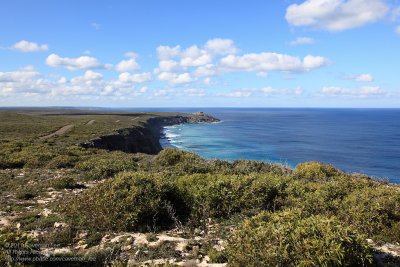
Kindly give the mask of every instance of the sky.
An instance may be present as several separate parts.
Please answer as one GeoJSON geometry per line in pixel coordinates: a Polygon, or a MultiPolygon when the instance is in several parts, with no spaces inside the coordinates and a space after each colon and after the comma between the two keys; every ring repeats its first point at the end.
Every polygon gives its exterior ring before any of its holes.
{"type": "Polygon", "coordinates": [[[114,1],[72,0],[0,0],[0,106],[39,106],[136,107],[315,107],[400,108],[400,0],[281,0],[267,1],[263,0],[211,1],[157,0],[114,1]]]}

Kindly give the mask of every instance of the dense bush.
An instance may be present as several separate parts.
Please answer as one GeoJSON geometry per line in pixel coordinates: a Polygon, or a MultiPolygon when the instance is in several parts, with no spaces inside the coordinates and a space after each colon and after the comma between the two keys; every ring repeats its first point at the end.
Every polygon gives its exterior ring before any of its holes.
{"type": "Polygon", "coordinates": [[[362,232],[366,234],[371,238],[378,240],[390,242],[400,242],[400,229],[399,225],[400,221],[400,192],[391,188],[382,186],[376,186],[374,187],[367,187],[356,190],[349,194],[343,201],[341,207],[338,212],[339,216],[347,223],[355,226],[362,232]]]}
{"type": "Polygon", "coordinates": [[[192,221],[197,222],[210,218],[226,218],[235,213],[250,209],[261,210],[269,210],[274,208],[275,201],[284,187],[286,182],[284,178],[268,174],[262,175],[257,174],[249,175],[202,174],[195,174],[193,175],[181,176],[176,179],[178,187],[181,191],[185,193],[185,198],[189,206],[192,207],[192,221]]]}
{"type": "Polygon", "coordinates": [[[152,163],[152,169],[160,171],[171,171],[174,173],[183,175],[187,174],[200,173],[206,173],[211,171],[211,167],[210,162],[202,158],[195,154],[171,148],[168,148],[161,151],[154,159],[152,163]]]}
{"type": "Polygon", "coordinates": [[[64,206],[67,215],[72,224],[99,230],[107,230],[124,231],[137,230],[141,231],[162,229],[173,225],[174,219],[184,221],[188,215],[187,208],[177,189],[173,184],[163,180],[150,174],[149,173],[121,173],[114,178],[90,189],[64,206]]]}
{"type": "Polygon", "coordinates": [[[294,172],[294,176],[298,178],[307,180],[312,181],[326,181],[331,179],[334,177],[340,176],[341,172],[333,167],[334,166],[324,164],[317,162],[306,162],[297,165],[294,172]]]}
{"type": "Polygon", "coordinates": [[[137,164],[133,155],[121,152],[115,152],[102,153],[97,155],[88,157],[84,160],[80,161],[76,166],[76,169],[84,173],[85,178],[89,180],[99,180],[103,179],[108,178],[120,172],[127,171],[132,171],[137,170],[137,164]]]}
{"type": "Polygon", "coordinates": [[[300,210],[286,210],[276,213],[264,212],[242,223],[236,231],[228,241],[227,254],[228,262],[233,266],[366,266],[372,262],[372,255],[365,240],[365,237],[348,227],[344,226],[334,217],[328,217],[319,215],[303,218],[300,210]]]}

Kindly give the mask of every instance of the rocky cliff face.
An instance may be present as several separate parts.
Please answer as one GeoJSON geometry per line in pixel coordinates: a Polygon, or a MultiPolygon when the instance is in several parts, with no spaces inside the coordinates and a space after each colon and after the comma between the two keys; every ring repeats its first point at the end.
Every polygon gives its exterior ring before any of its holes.
{"type": "Polygon", "coordinates": [[[156,154],[162,150],[159,140],[160,139],[162,127],[186,123],[210,123],[217,122],[220,120],[201,112],[192,114],[169,117],[155,117],[150,119],[142,126],[136,126],[131,128],[121,129],[114,133],[93,139],[79,145],[88,148],[90,147],[111,150],[118,150],[130,153],[137,153],[156,154]]]}

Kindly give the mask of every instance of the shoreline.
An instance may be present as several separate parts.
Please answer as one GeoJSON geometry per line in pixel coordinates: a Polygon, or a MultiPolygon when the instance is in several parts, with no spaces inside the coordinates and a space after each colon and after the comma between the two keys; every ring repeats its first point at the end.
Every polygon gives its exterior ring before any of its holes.
{"type": "Polygon", "coordinates": [[[115,132],[110,134],[101,136],[79,144],[81,146],[87,148],[96,148],[109,150],[111,151],[118,150],[129,153],[137,153],[156,154],[160,152],[163,148],[160,143],[163,133],[162,134],[163,127],[188,123],[212,123],[219,122],[220,120],[211,116],[201,112],[190,114],[185,114],[174,116],[165,116],[149,118],[142,126],[136,126],[129,128],[119,129],[115,132]]]}

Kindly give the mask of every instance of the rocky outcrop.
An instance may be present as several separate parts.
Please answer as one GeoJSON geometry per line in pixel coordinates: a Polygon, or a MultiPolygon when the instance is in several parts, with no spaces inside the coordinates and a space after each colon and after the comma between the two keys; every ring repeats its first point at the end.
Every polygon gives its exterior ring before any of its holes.
{"type": "Polygon", "coordinates": [[[117,150],[132,153],[137,153],[156,154],[162,150],[159,140],[160,140],[162,127],[186,123],[209,123],[218,122],[219,120],[202,112],[191,114],[184,114],[177,116],[155,117],[151,118],[141,126],[137,126],[130,128],[120,129],[113,133],[96,138],[80,144],[82,146],[86,148],[97,148],[111,150],[117,150]]]}

